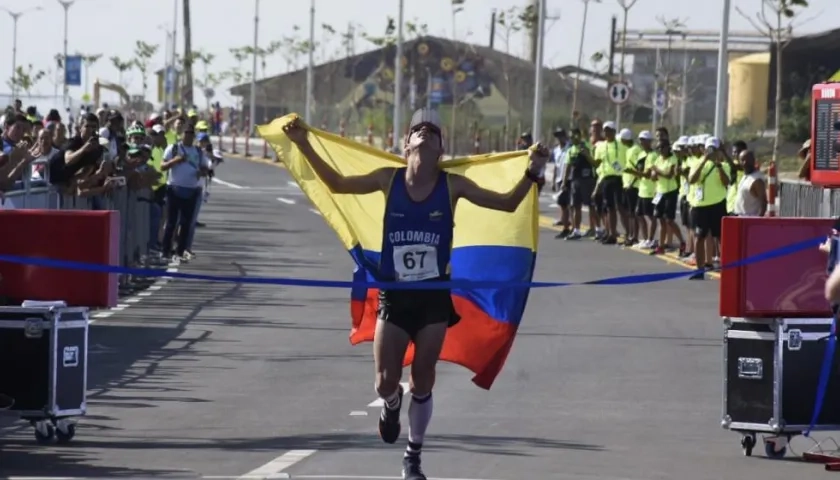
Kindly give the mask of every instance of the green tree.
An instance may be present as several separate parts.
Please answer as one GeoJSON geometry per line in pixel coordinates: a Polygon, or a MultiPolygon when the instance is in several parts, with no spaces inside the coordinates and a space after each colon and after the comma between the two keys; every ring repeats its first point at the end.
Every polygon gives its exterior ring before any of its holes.
{"type": "Polygon", "coordinates": [[[136,66],[132,60],[124,60],[117,56],[112,56],[109,58],[114,68],[118,70],[118,82],[121,86],[125,87],[124,82],[124,75],[136,66]]]}
{"type": "Polygon", "coordinates": [[[809,4],[807,0],[760,0],[760,9],[754,16],[746,15],[743,11],[736,7],[736,11],[747,20],[760,33],[769,39],[773,44],[776,61],[776,89],[774,105],[775,118],[774,123],[777,129],[777,134],[774,138],[772,158],[775,163],[778,159],[779,141],[781,136],[782,114],[784,107],[782,95],[783,71],[783,61],[782,54],[785,48],[793,38],[794,21],[798,16],[809,4]]]}
{"type": "Polygon", "coordinates": [[[781,122],[779,126],[779,135],[786,141],[800,143],[809,138],[811,134],[811,95],[796,95],[784,101],[782,107],[783,113],[781,122]]]}
{"type": "Polygon", "coordinates": [[[147,43],[137,39],[135,46],[133,64],[141,74],[142,86],[142,93],[144,101],[145,102],[148,87],[147,78],[151,60],[157,52],[159,48],[159,45],[147,43]]]}
{"type": "Polygon", "coordinates": [[[26,67],[18,65],[15,70],[15,75],[7,81],[7,86],[13,91],[22,90],[29,97],[33,88],[45,77],[46,73],[44,70],[36,70],[31,63],[26,66],[26,67]]]}

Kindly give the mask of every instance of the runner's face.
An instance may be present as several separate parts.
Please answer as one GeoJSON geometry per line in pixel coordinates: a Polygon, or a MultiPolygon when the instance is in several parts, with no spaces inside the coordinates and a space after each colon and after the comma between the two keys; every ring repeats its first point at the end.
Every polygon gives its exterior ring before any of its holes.
{"type": "Polygon", "coordinates": [[[442,144],[441,133],[437,126],[429,123],[422,123],[411,130],[409,137],[409,146],[413,148],[417,148],[422,146],[426,148],[433,148],[438,149],[442,144]]]}

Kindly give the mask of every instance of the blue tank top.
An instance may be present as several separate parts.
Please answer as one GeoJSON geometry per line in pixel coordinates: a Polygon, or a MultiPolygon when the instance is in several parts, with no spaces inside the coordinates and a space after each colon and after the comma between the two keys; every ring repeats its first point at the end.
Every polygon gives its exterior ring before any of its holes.
{"type": "Polygon", "coordinates": [[[386,198],[383,234],[379,272],[385,279],[400,281],[418,281],[435,279],[448,275],[454,229],[454,222],[447,175],[444,171],[440,173],[436,184],[430,195],[423,201],[417,202],[411,199],[406,188],[405,178],[406,168],[401,168],[396,171],[386,198]]]}

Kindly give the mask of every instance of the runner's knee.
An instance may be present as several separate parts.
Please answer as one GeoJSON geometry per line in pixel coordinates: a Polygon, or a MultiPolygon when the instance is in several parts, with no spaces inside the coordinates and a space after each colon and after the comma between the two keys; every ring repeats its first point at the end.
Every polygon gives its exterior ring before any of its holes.
{"type": "Polygon", "coordinates": [[[436,374],[435,367],[415,367],[413,366],[411,371],[410,386],[410,390],[413,395],[422,397],[431,393],[434,386],[436,374]]]}
{"type": "Polygon", "coordinates": [[[376,391],[380,398],[385,398],[389,397],[395,393],[399,387],[400,377],[399,371],[396,375],[385,370],[376,373],[375,387],[376,391]]]}

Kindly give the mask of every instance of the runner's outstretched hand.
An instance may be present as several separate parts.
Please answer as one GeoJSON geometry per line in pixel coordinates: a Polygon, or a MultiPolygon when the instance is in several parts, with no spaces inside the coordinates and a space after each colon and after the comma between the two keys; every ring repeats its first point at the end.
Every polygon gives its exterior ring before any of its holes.
{"type": "Polygon", "coordinates": [[[531,172],[536,175],[541,173],[542,169],[544,168],[549,157],[549,150],[539,142],[530,149],[529,157],[530,161],[528,167],[531,172]]]}
{"type": "Polygon", "coordinates": [[[300,145],[307,141],[307,132],[306,128],[302,125],[299,118],[296,118],[282,128],[284,132],[293,143],[300,145]]]}

